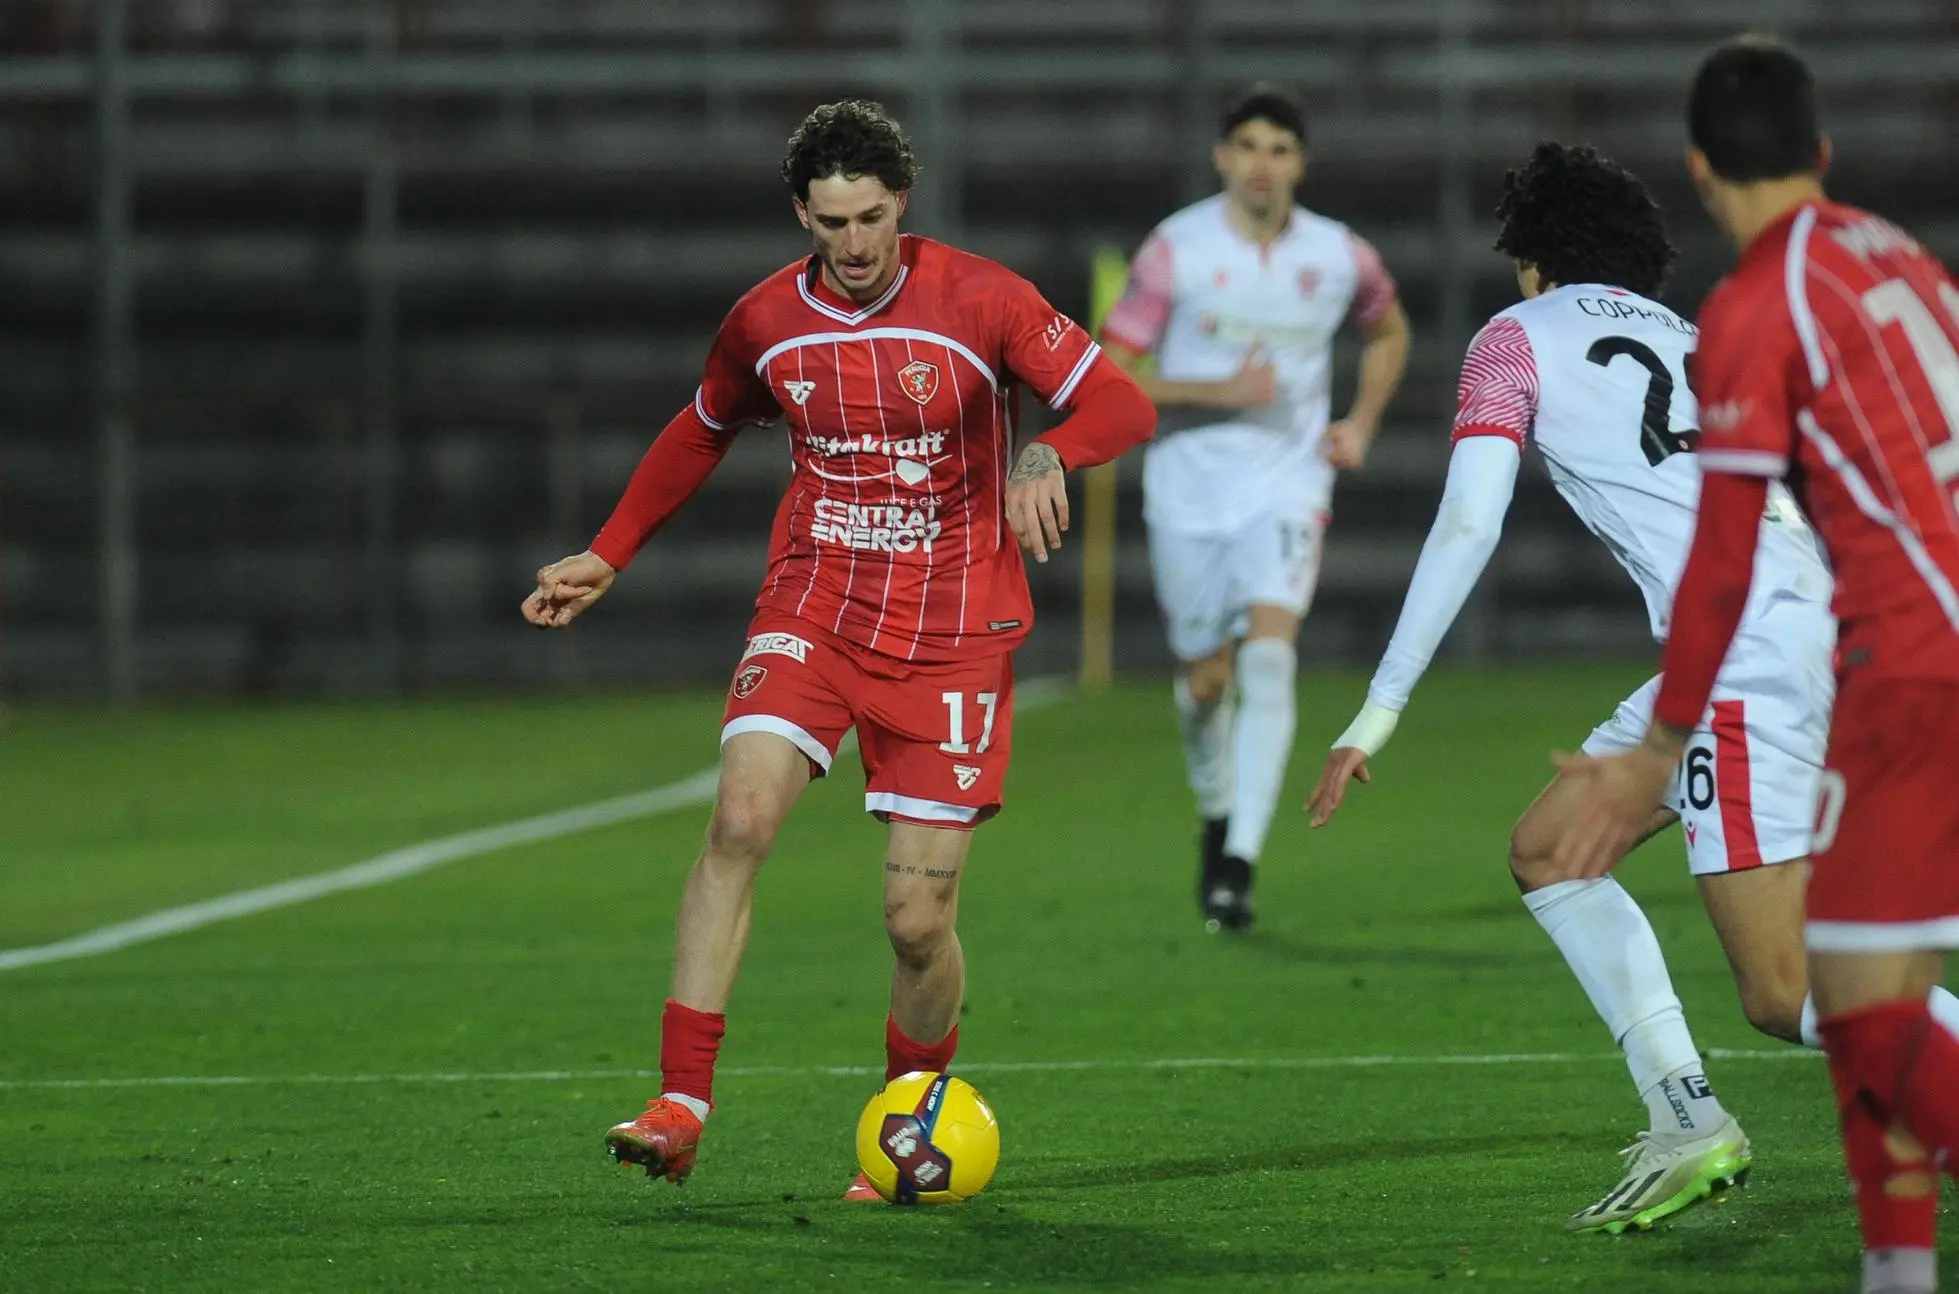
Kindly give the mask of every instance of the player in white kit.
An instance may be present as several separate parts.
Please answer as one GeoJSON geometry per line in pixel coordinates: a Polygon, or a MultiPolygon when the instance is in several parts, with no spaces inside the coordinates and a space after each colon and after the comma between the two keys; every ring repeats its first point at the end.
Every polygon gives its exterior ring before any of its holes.
{"type": "Polygon", "coordinates": [[[1345,226],[1294,205],[1293,193],[1304,174],[1306,130],[1299,101],[1271,86],[1254,86],[1225,112],[1213,157],[1224,191],[1168,217],[1147,239],[1134,261],[1125,293],[1104,322],[1104,352],[1136,377],[1162,411],[1144,469],[1145,512],[1155,586],[1178,667],[1175,696],[1190,778],[1202,820],[1198,900],[1210,930],[1248,928],[1253,873],[1276,809],[1294,734],[1296,634],[1315,590],[1335,471],[1359,468],[1406,365],[1410,327],[1378,254],[1345,226]],[[1355,400],[1346,418],[1329,426],[1332,341],[1345,322],[1356,323],[1366,338],[1355,400]]]}
{"type": "MultiPolygon", "coordinates": [[[[1655,300],[1672,258],[1659,211],[1637,179],[1588,150],[1546,143],[1507,181],[1497,248],[1514,258],[1525,300],[1494,317],[1473,340],[1464,363],[1447,485],[1397,625],[1360,714],[1336,742],[1308,807],[1322,826],[1391,735],[1400,712],[1495,548],[1526,443],[1535,442],[1558,491],[1639,585],[1656,639],[1663,641],[1696,520],[1701,474],[1689,444],[1699,416],[1685,373],[1697,331],[1655,300]]],[[[1689,865],[1734,972],[1745,1014],[1759,1030],[1818,1047],[1800,939],[1809,844],[1833,692],[1831,578],[1794,500],[1778,492],[1764,518],[1749,604],[1703,721],[1647,834],[1681,821],[1689,865]]],[[[1555,942],[1624,1053],[1652,1122],[1627,1150],[1624,1176],[1606,1197],[1567,1220],[1571,1230],[1642,1228],[1738,1179],[1752,1161],[1747,1136],[1713,1096],[1649,921],[1616,880],[1564,880],[1551,857],[1562,830],[1582,803],[1583,780],[1561,773],[1521,817],[1510,843],[1510,866],[1528,908],[1555,942]]],[[[1639,744],[1649,720],[1657,678],[1634,693],[1585,742],[1586,753],[1613,753],[1639,744]]],[[[1948,995],[1936,1008],[1949,1017],[1959,1006],[1948,995]]]]}

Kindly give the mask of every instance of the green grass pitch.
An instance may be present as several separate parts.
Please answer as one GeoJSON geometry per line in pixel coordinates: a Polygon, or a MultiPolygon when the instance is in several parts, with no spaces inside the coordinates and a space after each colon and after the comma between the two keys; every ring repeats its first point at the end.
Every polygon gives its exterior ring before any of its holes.
{"type": "MultiPolygon", "coordinates": [[[[0,973],[0,1290],[992,1290],[1127,1289],[1837,1291],[1853,1287],[1855,1236],[1820,1063],[1749,1031],[1671,835],[1621,869],[1655,921],[1701,1045],[1757,1053],[1710,1062],[1717,1087],[1757,1142],[1753,1183],[1646,1236],[1567,1238],[1561,1218],[1605,1192],[1642,1113],[1608,1039],[1553,949],[1519,905],[1503,864],[1508,826],[1548,774],[1548,752],[1577,742],[1641,676],[1630,668],[1436,675],[1338,822],[1309,835],[1296,807],[1364,687],[1349,673],[1303,678],[1299,752],[1259,887],[1260,928],[1244,940],[1203,935],[1192,901],[1194,827],[1163,683],[1068,698],[1019,718],[1008,811],[978,837],[960,920],[972,978],[960,1059],[1003,1121],[1003,1167],[979,1201],[939,1212],[843,1206],[854,1120],[879,1066],[888,959],[879,921],[880,830],[862,814],[854,767],[807,795],[761,882],[750,954],[731,1014],[716,1112],[695,1178],[682,1192],[609,1165],[599,1135],[645,1100],[677,893],[706,821],[702,808],[461,861],[425,875],[85,959],[0,973]],[[1520,1055],[1552,1060],[1448,1064],[1438,1058],[1520,1055]],[[126,1082],[231,1075],[237,1083],[126,1082]]],[[[349,864],[397,846],[677,780],[712,761],[718,696],[9,714],[0,730],[0,948],[37,945],[175,904],[349,864]]]]}

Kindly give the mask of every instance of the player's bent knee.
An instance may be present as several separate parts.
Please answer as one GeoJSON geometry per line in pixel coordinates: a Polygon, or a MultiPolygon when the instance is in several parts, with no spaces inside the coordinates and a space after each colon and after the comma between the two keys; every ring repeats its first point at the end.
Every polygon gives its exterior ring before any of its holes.
{"type": "Polygon", "coordinates": [[[1560,879],[1556,872],[1552,847],[1549,839],[1536,831],[1527,817],[1513,829],[1509,845],[1509,869],[1521,892],[1529,893],[1554,883],[1560,879]]]}
{"type": "Polygon", "coordinates": [[[1745,1017],[1754,1028],[1766,1035],[1801,1044],[1801,1021],[1808,988],[1806,971],[1801,959],[1792,959],[1791,964],[1743,976],[1738,985],[1741,1006],[1745,1017]]]}
{"type": "Polygon", "coordinates": [[[889,902],[885,905],[885,925],[892,949],[900,961],[908,965],[924,965],[933,961],[953,936],[953,907],[935,897],[918,896],[889,902]]]}
{"type": "Polygon", "coordinates": [[[717,799],[708,834],[708,848],[711,855],[759,866],[767,857],[773,845],[783,812],[775,797],[764,791],[726,787],[717,799]]]}

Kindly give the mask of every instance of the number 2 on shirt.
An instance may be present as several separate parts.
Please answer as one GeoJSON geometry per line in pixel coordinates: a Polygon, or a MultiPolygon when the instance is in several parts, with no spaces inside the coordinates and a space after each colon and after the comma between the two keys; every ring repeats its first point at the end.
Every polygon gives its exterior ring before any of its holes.
{"type": "Polygon", "coordinates": [[[1630,357],[1646,369],[1650,375],[1644,401],[1641,423],[1641,445],[1649,464],[1658,467],[1667,457],[1691,450],[1693,430],[1675,432],[1670,429],[1670,407],[1677,380],[1656,352],[1644,343],[1626,336],[1607,336],[1595,341],[1586,353],[1586,360],[1605,368],[1621,356],[1630,357]]]}

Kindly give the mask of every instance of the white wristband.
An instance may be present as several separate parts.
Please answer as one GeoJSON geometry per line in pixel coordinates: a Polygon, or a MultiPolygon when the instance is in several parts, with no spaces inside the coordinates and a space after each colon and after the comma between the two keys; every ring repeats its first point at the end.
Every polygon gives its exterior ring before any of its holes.
{"type": "Polygon", "coordinates": [[[1358,748],[1371,758],[1384,746],[1394,731],[1398,722],[1399,712],[1370,700],[1364,705],[1349,727],[1333,744],[1334,748],[1358,748]]]}

